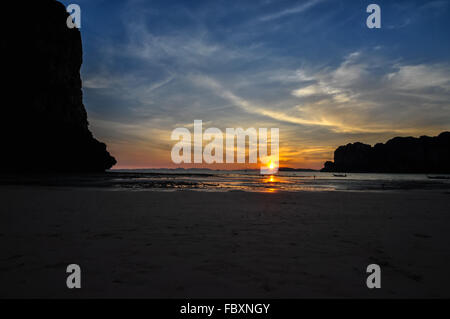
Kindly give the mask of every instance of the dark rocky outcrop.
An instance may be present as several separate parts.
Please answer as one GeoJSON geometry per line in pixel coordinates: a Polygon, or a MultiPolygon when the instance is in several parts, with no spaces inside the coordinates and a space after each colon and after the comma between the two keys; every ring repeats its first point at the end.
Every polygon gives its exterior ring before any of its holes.
{"type": "Polygon", "coordinates": [[[421,136],[420,138],[408,137],[396,137],[384,143],[378,143],[373,147],[369,145],[357,142],[338,147],[334,153],[334,162],[326,162],[322,171],[341,172],[374,172],[397,173],[450,173],[450,132],[444,132],[435,137],[421,136]]]}
{"type": "Polygon", "coordinates": [[[53,0],[27,1],[10,1],[2,7],[1,31],[2,71],[3,82],[2,87],[1,145],[0,170],[4,172],[52,171],[61,172],[99,172],[111,167],[117,162],[106,150],[106,145],[96,140],[88,128],[87,114],[82,101],[80,70],[82,62],[82,47],[79,29],[69,29],[66,24],[67,13],[63,4],[53,0]]]}

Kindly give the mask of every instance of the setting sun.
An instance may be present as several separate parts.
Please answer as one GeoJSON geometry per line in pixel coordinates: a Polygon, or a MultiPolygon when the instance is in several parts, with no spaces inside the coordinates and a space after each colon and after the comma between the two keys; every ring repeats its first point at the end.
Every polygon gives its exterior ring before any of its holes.
{"type": "Polygon", "coordinates": [[[273,159],[273,158],[271,159],[261,163],[261,174],[270,175],[277,174],[279,165],[278,160],[279,159],[273,159]]]}

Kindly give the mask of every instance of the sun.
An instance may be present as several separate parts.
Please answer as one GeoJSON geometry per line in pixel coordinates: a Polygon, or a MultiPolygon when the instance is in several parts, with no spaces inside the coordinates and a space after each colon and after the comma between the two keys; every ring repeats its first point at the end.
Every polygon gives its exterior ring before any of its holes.
{"type": "Polygon", "coordinates": [[[278,172],[278,161],[272,159],[268,159],[265,163],[261,163],[260,169],[262,174],[268,175],[275,174],[278,172]]]}

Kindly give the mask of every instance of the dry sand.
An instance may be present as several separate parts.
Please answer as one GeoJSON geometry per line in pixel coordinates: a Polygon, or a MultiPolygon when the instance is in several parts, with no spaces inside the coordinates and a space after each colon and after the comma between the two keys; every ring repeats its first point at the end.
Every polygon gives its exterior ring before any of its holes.
{"type": "Polygon", "coordinates": [[[289,298],[312,297],[450,297],[450,194],[442,192],[371,192],[217,193],[186,191],[171,192],[127,191],[38,187],[3,187],[1,191],[0,238],[0,297],[153,297],[157,298],[188,297],[262,297],[289,298]],[[366,287],[366,266],[372,263],[380,264],[382,271],[382,289],[370,290],[366,287]],[[82,271],[82,289],[66,289],[66,266],[72,263],[80,264],[82,271]]]}

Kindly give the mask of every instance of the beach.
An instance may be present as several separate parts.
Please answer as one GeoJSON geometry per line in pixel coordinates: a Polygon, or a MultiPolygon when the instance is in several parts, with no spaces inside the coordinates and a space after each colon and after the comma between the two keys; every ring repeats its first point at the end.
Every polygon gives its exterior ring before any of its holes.
{"type": "Polygon", "coordinates": [[[450,237],[450,193],[446,191],[354,191],[246,192],[166,191],[130,190],[81,187],[19,186],[0,186],[2,207],[0,217],[0,297],[59,298],[109,297],[190,298],[311,298],[319,297],[362,298],[449,297],[450,237]],[[77,263],[81,268],[81,289],[67,289],[66,284],[66,266],[77,263]],[[366,266],[377,263],[381,268],[381,289],[368,289],[366,285],[366,266]]]}

